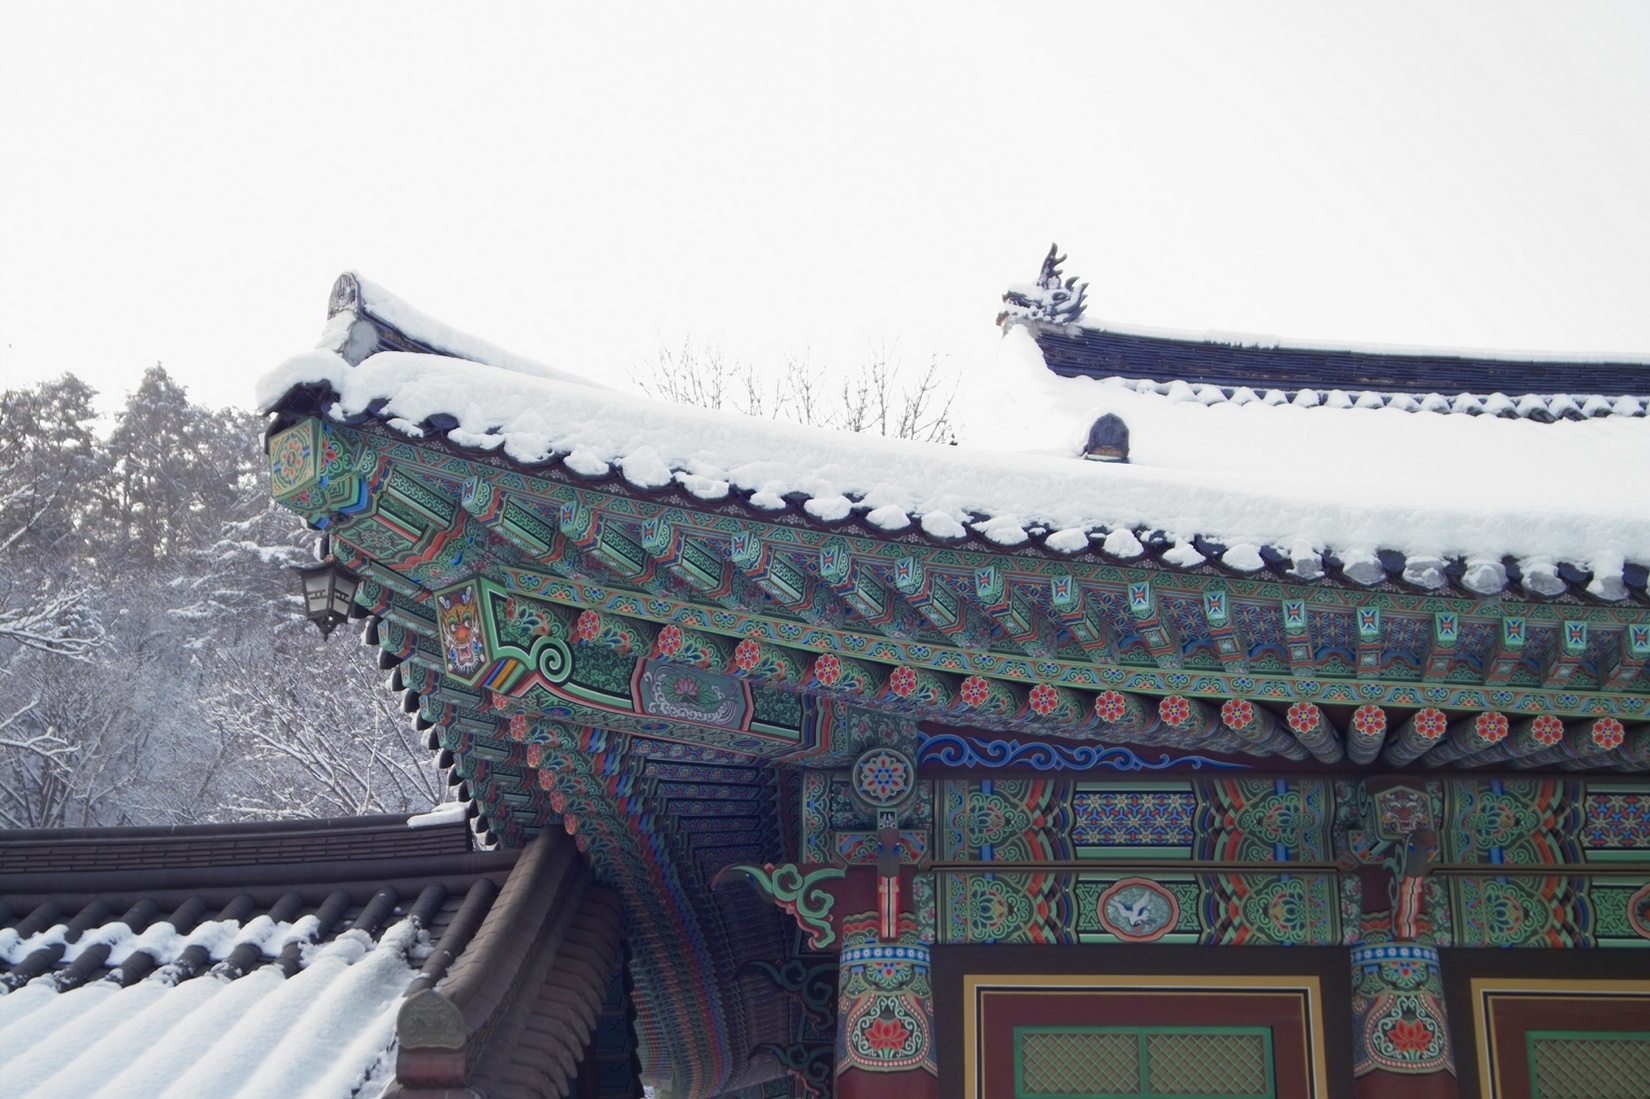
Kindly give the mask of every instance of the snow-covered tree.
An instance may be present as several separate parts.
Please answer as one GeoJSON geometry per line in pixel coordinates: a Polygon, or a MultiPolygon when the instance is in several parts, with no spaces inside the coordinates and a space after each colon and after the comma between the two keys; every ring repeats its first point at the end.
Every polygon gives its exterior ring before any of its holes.
{"type": "Polygon", "coordinates": [[[936,353],[921,369],[908,367],[896,345],[869,348],[863,361],[851,373],[821,369],[807,352],[789,356],[776,375],[760,373],[752,364],[727,357],[717,348],[696,348],[689,340],[677,351],[662,347],[654,362],[632,374],[632,381],[646,394],[669,401],[822,427],[930,442],[951,442],[955,435],[950,412],[958,380],[954,367],[936,353]]]}
{"type": "Polygon", "coordinates": [[[288,565],[312,556],[315,535],[270,501],[254,416],[196,407],[160,367],[148,371],[101,441],[95,429],[91,390],[73,377],[0,395],[0,775],[0,827],[174,823],[248,816],[337,814],[427,808],[446,792],[419,739],[377,679],[375,661],[347,645],[325,644],[303,621],[288,565]]]}

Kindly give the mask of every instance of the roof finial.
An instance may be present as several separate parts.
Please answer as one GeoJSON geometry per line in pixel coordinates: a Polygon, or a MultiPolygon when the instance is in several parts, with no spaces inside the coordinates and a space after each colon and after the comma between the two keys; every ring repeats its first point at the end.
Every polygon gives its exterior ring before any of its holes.
{"type": "Polygon", "coordinates": [[[1076,324],[1084,311],[1087,283],[1079,284],[1075,276],[1063,279],[1060,267],[1068,257],[1059,254],[1058,245],[1052,243],[1035,283],[1028,286],[1011,287],[1002,297],[1009,306],[998,318],[999,325],[1007,318],[1012,317],[1055,324],[1076,324]]]}

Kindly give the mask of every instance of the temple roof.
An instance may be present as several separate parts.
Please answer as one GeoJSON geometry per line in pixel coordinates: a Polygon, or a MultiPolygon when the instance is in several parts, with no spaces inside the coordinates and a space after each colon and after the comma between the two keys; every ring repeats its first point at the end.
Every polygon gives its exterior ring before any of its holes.
{"type": "Polygon", "coordinates": [[[1029,326],[1049,368],[1060,375],[1156,382],[1159,391],[1177,381],[1196,387],[1201,402],[1254,399],[1262,391],[1296,404],[1459,413],[1535,419],[1539,422],[1607,416],[1644,416],[1650,399],[1650,356],[1454,349],[1295,341],[1267,335],[1181,331],[1125,325],[1101,319],[1088,308],[1086,285],[1060,271],[1065,258],[1052,246],[1036,281],[1010,287],[999,322],[1029,326]]]}
{"type": "Polygon", "coordinates": [[[289,360],[260,381],[258,398],[266,409],[318,401],[336,421],[377,420],[414,439],[438,438],[469,453],[500,455],[525,468],[564,467],[587,484],[613,483],[646,493],[677,488],[708,506],[817,524],[857,526],[880,536],[1188,569],[1467,595],[1643,601],[1650,560],[1650,506],[1619,486],[1650,482],[1650,420],[1626,415],[1543,424],[1494,416],[1408,416],[1395,410],[1231,399],[1178,383],[1161,394],[1118,383],[1053,375],[1025,326],[1011,325],[995,365],[965,382],[958,404],[969,414],[964,445],[953,447],[863,436],[665,403],[600,387],[566,373],[531,364],[432,322],[370,283],[345,275],[333,299],[357,310],[337,312],[320,348],[289,360]],[[1132,429],[1128,465],[1077,461],[1092,424],[1110,413],[1132,429]]]}
{"type": "Polygon", "coordinates": [[[806,955],[770,906],[752,906],[728,872],[791,861],[845,865],[875,859],[879,817],[836,796],[845,769],[869,746],[898,745],[924,773],[1337,772],[1418,767],[1644,772],[1650,765],[1650,615],[1644,608],[1650,513],[1621,487],[1650,471],[1647,421],[1626,416],[1554,422],[1227,400],[1205,405],[1185,383],[1162,393],[1050,372],[1028,326],[1011,325],[994,364],[963,386],[972,421],[963,446],[940,446],[819,430],[648,400],[523,361],[429,320],[370,283],[344,276],[320,348],[289,360],[261,381],[274,498],[329,534],[336,559],[363,578],[354,603],[405,710],[482,813],[477,826],[511,848],[564,831],[625,906],[644,1070],[684,1094],[715,1095],[756,1083],[792,1058],[801,1025],[774,988],[740,977],[806,955]],[[805,823],[828,806],[832,837],[805,823]]]}
{"type": "Polygon", "coordinates": [[[448,1003],[472,1015],[453,1035],[459,1050],[481,1033],[467,1059],[470,1094],[512,1098],[564,1094],[603,1010],[618,1010],[621,1031],[609,1056],[634,1083],[633,1043],[626,1048],[619,922],[612,896],[586,885],[567,837],[551,835],[527,850],[475,851],[462,811],[415,818],[395,816],[165,828],[15,830],[0,833],[0,1072],[10,1096],[193,1094],[219,1096],[416,1096],[420,1036],[448,1003]],[[542,924],[578,947],[549,950],[530,980],[519,981],[520,956],[542,924]],[[565,1053],[518,1041],[525,1031],[547,1025],[567,1028],[573,1048],[565,1053]],[[539,989],[552,989],[573,1011],[569,1018],[535,1018],[539,989]],[[460,990],[495,983],[483,1001],[460,990]]]}

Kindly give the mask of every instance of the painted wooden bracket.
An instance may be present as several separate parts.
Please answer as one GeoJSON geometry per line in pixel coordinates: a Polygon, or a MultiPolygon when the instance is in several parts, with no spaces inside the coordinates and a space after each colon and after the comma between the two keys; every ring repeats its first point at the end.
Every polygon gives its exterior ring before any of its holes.
{"type": "Polygon", "coordinates": [[[821,884],[846,877],[846,868],[799,865],[792,863],[758,865],[750,864],[732,864],[718,874],[713,884],[719,886],[742,877],[761,893],[794,917],[801,928],[808,933],[810,949],[823,950],[836,941],[837,936],[829,915],[837,898],[821,884]]]}

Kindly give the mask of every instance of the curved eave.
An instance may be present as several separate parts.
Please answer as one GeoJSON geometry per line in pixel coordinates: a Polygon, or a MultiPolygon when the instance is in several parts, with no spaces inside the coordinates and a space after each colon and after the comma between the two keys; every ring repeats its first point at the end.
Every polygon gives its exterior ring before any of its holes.
{"type": "Polygon", "coordinates": [[[437,447],[456,455],[572,484],[661,504],[742,516],[753,522],[816,529],[899,544],[1181,574],[1354,590],[1477,600],[1508,597],[1538,603],[1650,606],[1650,564],[1630,559],[1605,588],[1588,566],[1561,560],[1537,577],[1527,577],[1517,556],[1470,562],[1465,555],[1412,561],[1404,552],[1383,547],[1350,553],[1335,546],[1303,557],[1297,546],[1274,544],[1232,546],[1217,535],[1173,536],[1159,527],[1098,525],[1082,530],[1055,530],[1045,524],[1002,524],[994,515],[967,513],[962,522],[924,523],[924,515],[905,513],[902,520],[874,523],[867,502],[848,494],[841,518],[823,518],[816,498],[797,490],[777,497],[724,481],[702,493],[694,476],[678,469],[665,484],[635,484],[620,463],[603,462],[597,472],[566,451],[553,451],[531,462],[512,458],[498,445],[477,445],[473,427],[460,428],[454,416],[436,413],[413,425],[395,413],[388,401],[376,401],[358,413],[341,413],[339,392],[325,382],[293,386],[271,408],[270,438],[307,415],[437,447]]]}
{"type": "Polygon", "coordinates": [[[1307,389],[1390,394],[1505,394],[1515,399],[1526,394],[1600,395],[1610,400],[1627,394],[1642,399],[1650,392],[1650,362],[1612,362],[1580,357],[1509,357],[1378,348],[1360,349],[1315,348],[1254,342],[1139,333],[1082,324],[1064,325],[1030,321],[1050,369],[1065,376],[1120,377],[1296,392],[1307,389]]]}

